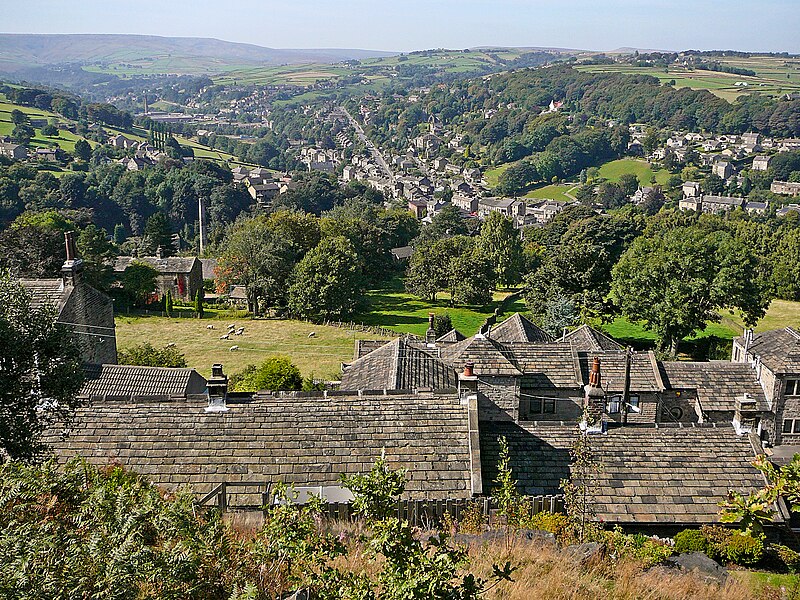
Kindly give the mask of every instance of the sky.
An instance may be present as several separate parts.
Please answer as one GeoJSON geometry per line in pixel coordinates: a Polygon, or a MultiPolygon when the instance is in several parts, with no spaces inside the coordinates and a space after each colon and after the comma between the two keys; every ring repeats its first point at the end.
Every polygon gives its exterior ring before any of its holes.
{"type": "Polygon", "coordinates": [[[452,0],[138,0],[132,3],[112,0],[0,0],[0,33],[128,33],[186,37],[209,37],[276,48],[359,48],[376,50],[403,51],[436,48],[463,48],[487,45],[553,47],[594,50],[611,50],[622,47],[673,50],[698,49],[730,49],[754,51],[786,51],[800,54],[800,0],[452,0]]]}

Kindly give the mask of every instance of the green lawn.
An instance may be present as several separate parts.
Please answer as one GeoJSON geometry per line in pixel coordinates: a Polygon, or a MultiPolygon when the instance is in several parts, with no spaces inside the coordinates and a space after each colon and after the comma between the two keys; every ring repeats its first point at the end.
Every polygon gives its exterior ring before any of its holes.
{"type": "MultiPolygon", "coordinates": [[[[655,334],[647,330],[641,325],[637,323],[633,323],[622,317],[618,317],[610,323],[602,325],[602,329],[614,338],[620,340],[646,342],[653,342],[657,339],[655,334]]],[[[738,335],[738,332],[731,328],[719,323],[709,323],[704,331],[698,333],[697,335],[687,338],[687,340],[700,339],[711,336],[719,337],[725,339],[732,339],[738,335]]]]}
{"type": "Polygon", "coordinates": [[[560,202],[571,202],[576,200],[568,195],[574,192],[578,187],[573,185],[553,184],[545,186],[541,187],[532,190],[525,194],[524,198],[543,199],[551,199],[560,202]]]}
{"type": "Polygon", "coordinates": [[[671,174],[667,170],[661,169],[654,172],[649,163],[643,160],[626,158],[608,162],[602,165],[599,170],[600,176],[612,182],[618,182],[620,177],[624,174],[635,174],[638,178],[642,186],[648,186],[654,174],[659,185],[665,185],[671,174]]]}
{"type": "Polygon", "coordinates": [[[490,187],[495,188],[498,184],[500,175],[514,163],[506,163],[494,168],[486,170],[484,174],[484,178],[490,187]]]}
{"type": "MultiPolygon", "coordinates": [[[[448,294],[438,294],[436,303],[422,300],[404,291],[401,279],[395,278],[383,289],[369,291],[367,295],[368,307],[366,311],[353,317],[353,321],[387,328],[399,332],[424,335],[428,325],[428,314],[432,312],[440,315],[445,313],[449,314],[455,328],[468,336],[473,335],[484,321],[510,293],[505,291],[495,293],[493,302],[488,307],[449,307],[448,294]]],[[[517,300],[506,305],[499,321],[516,312],[525,312],[526,308],[523,300],[517,300]]]]}

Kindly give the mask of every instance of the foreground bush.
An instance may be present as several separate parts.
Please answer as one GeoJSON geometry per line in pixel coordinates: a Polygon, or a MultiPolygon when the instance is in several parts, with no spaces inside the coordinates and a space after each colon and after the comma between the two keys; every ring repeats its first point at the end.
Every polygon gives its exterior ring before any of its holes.
{"type": "Polygon", "coordinates": [[[0,467],[0,598],[181,598],[226,599],[230,594],[235,580],[249,561],[242,545],[214,512],[196,511],[189,494],[167,494],[153,486],[141,476],[114,466],[99,470],[78,459],[73,459],[60,471],[53,461],[34,467],[12,462],[0,467]]]}
{"type": "Polygon", "coordinates": [[[99,469],[76,457],[59,469],[54,461],[35,466],[13,461],[0,466],[0,598],[13,600],[50,598],[248,600],[281,598],[298,589],[307,589],[314,598],[402,599],[423,598],[474,600],[493,583],[510,578],[511,566],[496,567],[488,580],[477,579],[466,570],[469,560],[465,549],[450,545],[445,534],[422,542],[407,521],[393,517],[397,498],[405,489],[405,471],[390,471],[382,457],[368,474],[353,476],[345,481],[355,495],[354,506],[364,519],[366,533],[359,539],[359,570],[341,568],[338,561],[348,550],[324,523],[318,501],[300,507],[291,503],[291,490],[277,485],[279,502],[266,511],[264,528],[250,536],[240,536],[222,520],[217,510],[197,507],[190,493],[167,494],[141,476],[117,466],[99,469]]]}

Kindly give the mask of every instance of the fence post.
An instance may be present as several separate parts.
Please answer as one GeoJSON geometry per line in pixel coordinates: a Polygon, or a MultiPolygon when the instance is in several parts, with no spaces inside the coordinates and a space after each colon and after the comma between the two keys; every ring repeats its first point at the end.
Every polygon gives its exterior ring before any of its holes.
{"type": "Polygon", "coordinates": [[[226,482],[221,483],[220,491],[218,495],[218,504],[220,511],[224,513],[227,508],[227,504],[226,489],[227,485],[226,482]]]}

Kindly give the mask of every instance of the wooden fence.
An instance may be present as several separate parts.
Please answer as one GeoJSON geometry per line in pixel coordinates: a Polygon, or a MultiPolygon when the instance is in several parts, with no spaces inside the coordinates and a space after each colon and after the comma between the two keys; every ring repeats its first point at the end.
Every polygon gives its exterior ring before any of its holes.
{"type": "MultiPolygon", "coordinates": [[[[495,499],[490,497],[470,498],[431,500],[399,500],[396,505],[396,514],[398,518],[409,521],[412,525],[425,528],[435,527],[447,513],[456,521],[460,521],[464,512],[476,506],[490,525],[497,519],[498,506],[495,499]]],[[[224,482],[216,486],[209,492],[198,500],[197,504],[203,506],[215,506],[222,512],[241,512],[266,511],[273,501],[270,491],[270,484],[260,484],[236,482],[224,482]]],[[[541,513],[564,513],[564,499],[562,495],[523,496],[529,515],[541,513]]],[[[352,520],[357,518],[350,502],[322,502],[323,513],[330,519],[343,520],[352,520]]]]}
{"type": "Polygon", "coordinates": [[[407,335],[406,333],[401,333],[387,328],[360,323],[343,321],[323,320],[312,321],[305,318],[303,321],[311,324],[328,326],[343,329],[350,331],[356,331],[373,334],[383,337],[401,337],[407,335]]]}

